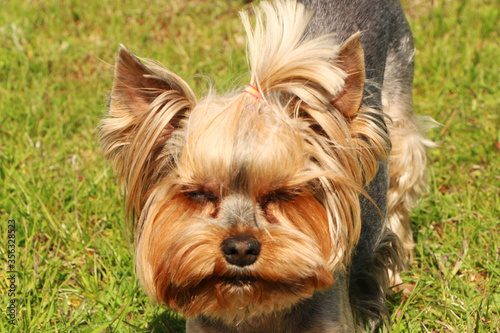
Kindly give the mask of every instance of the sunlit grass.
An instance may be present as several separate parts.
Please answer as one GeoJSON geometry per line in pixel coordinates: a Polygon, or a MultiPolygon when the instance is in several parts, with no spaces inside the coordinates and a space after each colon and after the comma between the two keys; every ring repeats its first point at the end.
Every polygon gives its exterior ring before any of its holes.
{"type": "MultiPolygon", "coordinates": [[[[183,321],[175,314],[169,314],[149,301],[140,288],[134,275],[130,248],[123,230],[122,196],[110,167],[102,158],[95,131],[106,108],[107,98],[112,82],[112,66],[120,43],[139,56],[157,59],[189,81],[199,95],[212,86],[222,91],[245,83],[246,67],[244,38],[237,12],[246,6],[243,1],[23,1],[10,0],[1,2],[0,22],[0,252],[4,266],[0,273],[0,307],[5,310],[9,301],[6,276],[7,250],[7,221],[15,218],[17,229],[17,317],[15,325],[9,324],[2,311],[0,332],[121,332],[148,331],[183,332],[183,321]]],[[[417,52],[415,87],[415,108],[418,113],[431,116],[444,126],[431,131],[429,136],[441,146],[431,151],[430,188],[412,219],[417,243],[415,261],[411,269],[402,276],[406,283],[415,284],[412,295],[395,295],[391,299],[393,332],[498,332],[500,325],[500,226],[500,136],[499,69],[499,7],[496,1],[446,1],[417,0],[403,2],[416,38],[417,52]]]]}

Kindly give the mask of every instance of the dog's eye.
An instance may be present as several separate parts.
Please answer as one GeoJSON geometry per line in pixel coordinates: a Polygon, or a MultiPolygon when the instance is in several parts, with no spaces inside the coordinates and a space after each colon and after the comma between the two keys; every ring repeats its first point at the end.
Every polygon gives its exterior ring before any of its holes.
{"type": "Polygon", "coordinates": [[[285,203],[295,198],[299,194],[295,191],[281,190],[275,190],[277,191],[273,191],[262,197],[260,201],[261,207],[265,210],[268,205],[272,203],[276,203],[280,204],[285,203]]]}
{"type": "Polygon", "coordinates": [[[192,201],[201,204],[210,202],[215,204],[218,200],[217,196],[213,194],[213,193],[209,191],[199,190],[193,190],[191,191],[185,191],[183,192],[184,196],[185,196],[192,201]]]}

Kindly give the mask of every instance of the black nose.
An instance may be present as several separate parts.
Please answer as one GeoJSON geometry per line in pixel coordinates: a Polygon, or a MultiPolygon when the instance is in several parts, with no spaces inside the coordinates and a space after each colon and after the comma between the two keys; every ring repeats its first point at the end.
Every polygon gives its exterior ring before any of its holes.
{"type": "Polygon", "coordinates": [[[223,252],[228,263],[238,266],[242,267],[253,264],[257,259],[261,249],[261,245],[259,241],[252,236],[245,234],[238,234],[224,240],[221,245],[222,252],[223,252]]]}

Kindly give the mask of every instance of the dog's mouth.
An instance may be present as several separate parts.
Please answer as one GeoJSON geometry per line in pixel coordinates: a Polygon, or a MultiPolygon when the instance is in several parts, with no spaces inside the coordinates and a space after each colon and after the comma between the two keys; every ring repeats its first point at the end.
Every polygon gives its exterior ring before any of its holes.
{"type": "Polygon", "coordinates": [[[306,277],[288,277],[280,279],[273,279],[272,277],[251,272],[225,272],[226,274],[209,276],[194,282],[191,286],[180,286],[169,289],[166,298],[171,306],[182,310],[185,316],[190,317],[201,313],[217,317],[229,316],[228,320],[234,317],[238,311],[243,311],[239,314],[246,317],[249,312],[256,314],[277,311],[283,308],[288,307],[304,299],[311,297],[316,289],[325,287],[327,283],[320,284],[316,276],[306,277]]]}
{"type": "Polygon", "coordinates": [[[231,277],[222,277],[221,280],[226,284],[236,287],[247,287],[247,286],[255,284],[257,282],[257,278],[249,276],[233,276],[231,277]]]}

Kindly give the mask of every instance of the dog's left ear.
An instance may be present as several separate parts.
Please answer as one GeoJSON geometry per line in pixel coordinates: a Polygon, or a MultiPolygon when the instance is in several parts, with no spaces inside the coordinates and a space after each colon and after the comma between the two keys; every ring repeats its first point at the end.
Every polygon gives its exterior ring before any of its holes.
{"type": "Polygon", "coordinates": [[[345,117],[352,117],[356,115],[361,105],[363,95],[365,78],[364,53],[360,41],[360,32],[357,33],[348,38],[342,45],[336,60],[336,65],[344,71],[347,75],[343,89],[335,98],[332,102],[335,108],[341,112],[345,117]]]}
{"type": "Polygon", "coordinates": [[[130,116],[139,116],[148,110],[155,99],[165,92],[171,93],[171,97],[167,100],[180,99],[184,99],[189,102],[194,102],[195,98],[191,89],[184,80],[175,74],[158,64],[151,62],[143,62],[122,45],[119,50],[118,58],[116,62],[113,88],[111,93],[110,108],[111,113],[128,112],[130,116]]]}
{"type": "Polygon", "coordinates": [[[113,88],[110,97],[109,116],[103,119],[100,132],[100,138],[104,156],[113,162],[114,169],[127,191],[128,197],[128,207],[136,213],[140,211],[148,190],[165,171],[165,161],[172,159],[168,152],[168,141],[172,136],[175,130],[181,127],[182,123],[196,103],[196,99],[189,85],[177,75],[155,62],[140,60],[121,45],[116,63],[113,88]]]}

